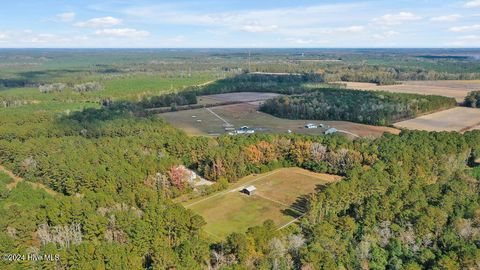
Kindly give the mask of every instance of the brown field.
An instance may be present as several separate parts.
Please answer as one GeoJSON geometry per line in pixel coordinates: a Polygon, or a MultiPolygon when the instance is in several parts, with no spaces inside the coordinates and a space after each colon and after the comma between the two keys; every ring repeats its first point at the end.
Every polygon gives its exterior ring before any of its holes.
{"type": "MultiPolygon", "coordinates": [[[[288,129],[295,133],[301,134],[318,135],[322,134],[327,128],[332,127],[363,137],[369,136],[378,137],[387,132],[395,134],[399,133],[398,129],[386,127],[373,126],[341,121],[326,121],[292,120],[279,118],[258,111],[258,105],[255,101],[249,103],[245,103],[209,108],[214,112],[234,127],[238,128],[242,126],[247,126],[258,129],[259,132],[287,133],[288,129]],[[310,129],[303,128],[307,123],[322,124],[326,125],[326,128],[310,129]]],[[[165,118],[168,122],[192,135],[219,135],[225,133],[225,122],[220,119],[205,109],[196,109],[194,110],[182,111],[159,114],[159,116],[165,118]]],[[[352,134],[346,136],[355,137],[352,134]]]]}
{"type": "Polygon", "coordinates": [[[299,168],[284,168],[258,175],[251,175],[241,179],[227,190],[202,198],[198,198],[184,203],[185,207],[192,210],[202,216],[207,223],[204,229],[208,234],[216,239],[221,239],[233,232],[243,232],[250,227],[258,225],[269,219],[273,221],[279,230],[295,222],[303,213],[303,205],[298,202],[299,198],[315,191],[318,187],[342,179],[339,176],[313,173],[299,168]],[[258,190],[254,195],[249,196],[240,192],[245,186],[254,185],[258,190]]]}
{"type": "Polygon", "coordinates": [[[413,119],[396,123],[394,126],[400,128],[430,131],[453,131],[462,132],[480,128],[480,109],[461,107],[457,107],[455,108],[423,116],[413,119]]]}
{"type": "Polygon", "coordinates": [[[398,85],[387,85],[381,86],[371,83],[347,82],[342,82],[350,89],[355,89],[377,91],[395,92],[430,95],[437,95],[456,98],[457,102],[463,102],[468,93],[475,90],[480,90],[480,80],[474,80],[472,81],[405,81],[398,85]]]}

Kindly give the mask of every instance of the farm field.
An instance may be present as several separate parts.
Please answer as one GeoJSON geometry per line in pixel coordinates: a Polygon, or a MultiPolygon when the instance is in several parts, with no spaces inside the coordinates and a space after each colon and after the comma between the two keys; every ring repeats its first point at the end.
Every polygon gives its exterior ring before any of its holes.
{"type": "Polygon", "coordinates": [[[285,168],[259,175],[251,175],[241,179],[228,190],[203,198],[199,198],[189,202],[184,203],[184,206],[201,215],[206,220],[207,224],[204,228],[208,234],[216,238],[223,238],[233,232],[244,232],[247,228],[258,225],[269,219],[273,220],[277,228],[287,225],[303,214],[303,208],[295,203],[304,195],[311,193],[319,186],[339,180],[339,176],[324,174],[317,174],[298,168],[285,168]],[[258,189],[254,195],[249,196],[240,192],[245,186],[253,185],[258,189]]]}
{"type": "MultiPolygon", "coordinates": [[[[320,135],[329,127],[331,127],[351,133],[361,137],[369,136],[378,137],[386,132],[398,134],[399,130],[393,128],[367,125],[341,121],[322,121],[292,120],[280,118],[258,111],[258,102],[249,102],[245,103],[210,108],[210,111],[206,109],[200,109],[172,112],[164,113],[159,115],[176,127],[184,130],[190,135],[210,135],[215,136],[225,133],[225,125],[232,125],[236,128],[243,126],[248,126],[255,129],[260,132],[287,133],[290,129],[293,133],[315,135],[320,135]],[[326,125],[326,128],[310,129],[303,128],[307,123],[322,124],[326,125]],[[215,112],[219,117],[210,112],[215,112]]],[[[347,136],[357,137],[352,135],[347,136]]]]}
{"type": "Polygon", "coordinates": [[[480,89],[480,80],[473,80],[469,81],[405,81],[398,85],[385,85],[379,86],[373,83],[349,82],[341,82],[349,89],[371,90],[378,91],[394,92],[431,95],[437,95],[456,98],[457,102],[462,102],[469,92],[480,89]]]}
{"type": "Polygon", "coordinates": [[[219,94],[202,96],[201,98],[204,98],[218,101],[223,102],[229,102],[233,101],[242,102],[249,102],[266,100],[281,96],[281,94],[273,93],[251,92],[239,92],[237,93],[231,93],[219,94]]]}
{"type": "Polygon", "coordinates": [[[423,116],[413,119],[396,123],[394,126],[398,128],[402,128],[418,130],[433,131],[453,131],[462,132],[480,128],[480,109],[461,107],[457,107],[455,108],[423,116]]]}

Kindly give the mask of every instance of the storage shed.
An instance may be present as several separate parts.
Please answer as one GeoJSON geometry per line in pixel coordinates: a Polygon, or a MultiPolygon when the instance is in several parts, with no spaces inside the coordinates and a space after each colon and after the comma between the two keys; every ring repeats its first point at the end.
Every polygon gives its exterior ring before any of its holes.
{"type": "Polygon", "coordinates": [[[244,193],[250,196],[255,194],[256,190],[256,187],[254,186],[249,186],[245,188],[242,191],[242,193],[244,193]]]}

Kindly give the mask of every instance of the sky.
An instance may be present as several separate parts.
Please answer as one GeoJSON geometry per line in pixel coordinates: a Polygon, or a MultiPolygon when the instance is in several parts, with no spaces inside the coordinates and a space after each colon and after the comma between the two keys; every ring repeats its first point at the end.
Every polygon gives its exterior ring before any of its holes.
{"type": "Polygon", "coordinates": [[[437,0],[342,1],[284,0],[199,0],[195,1],[169,0],[104,0],[100,1],[86,0],[20,0],[16,1],[2,0],[0,12],[0,48],[378,48],[453,48],[458,47],[475,48],[480,47],[480,0],[447,1],[437,0]]]}

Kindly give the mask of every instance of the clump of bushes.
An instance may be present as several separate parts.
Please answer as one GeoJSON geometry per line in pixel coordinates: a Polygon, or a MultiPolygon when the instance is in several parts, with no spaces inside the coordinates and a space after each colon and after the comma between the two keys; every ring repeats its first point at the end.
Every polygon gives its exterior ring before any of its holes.
{"type": "Polygon", "coordinates": [[[467,97],[466,97],[464,102],[465,106],[475,108],[480,108],[480,91],[472,91],[474,92],[470,92],[467,97]]]}
{"type": "Polygon", "coordinates": [[[54,83],[52,84],[43,85],[39,86],[39,89],[42,94],[43,93],[62,92],[67,88],[67,85],[63,83],[54,83]]]}
{"type": "Polygon", "coordinates": [[[90,92],[103,90],[103,86],[100,83],[96,82],[86,82],[88,83],[79,84],[75,85],[73,89],[76,92],[82,93],[85,92],[90,92]]]}

